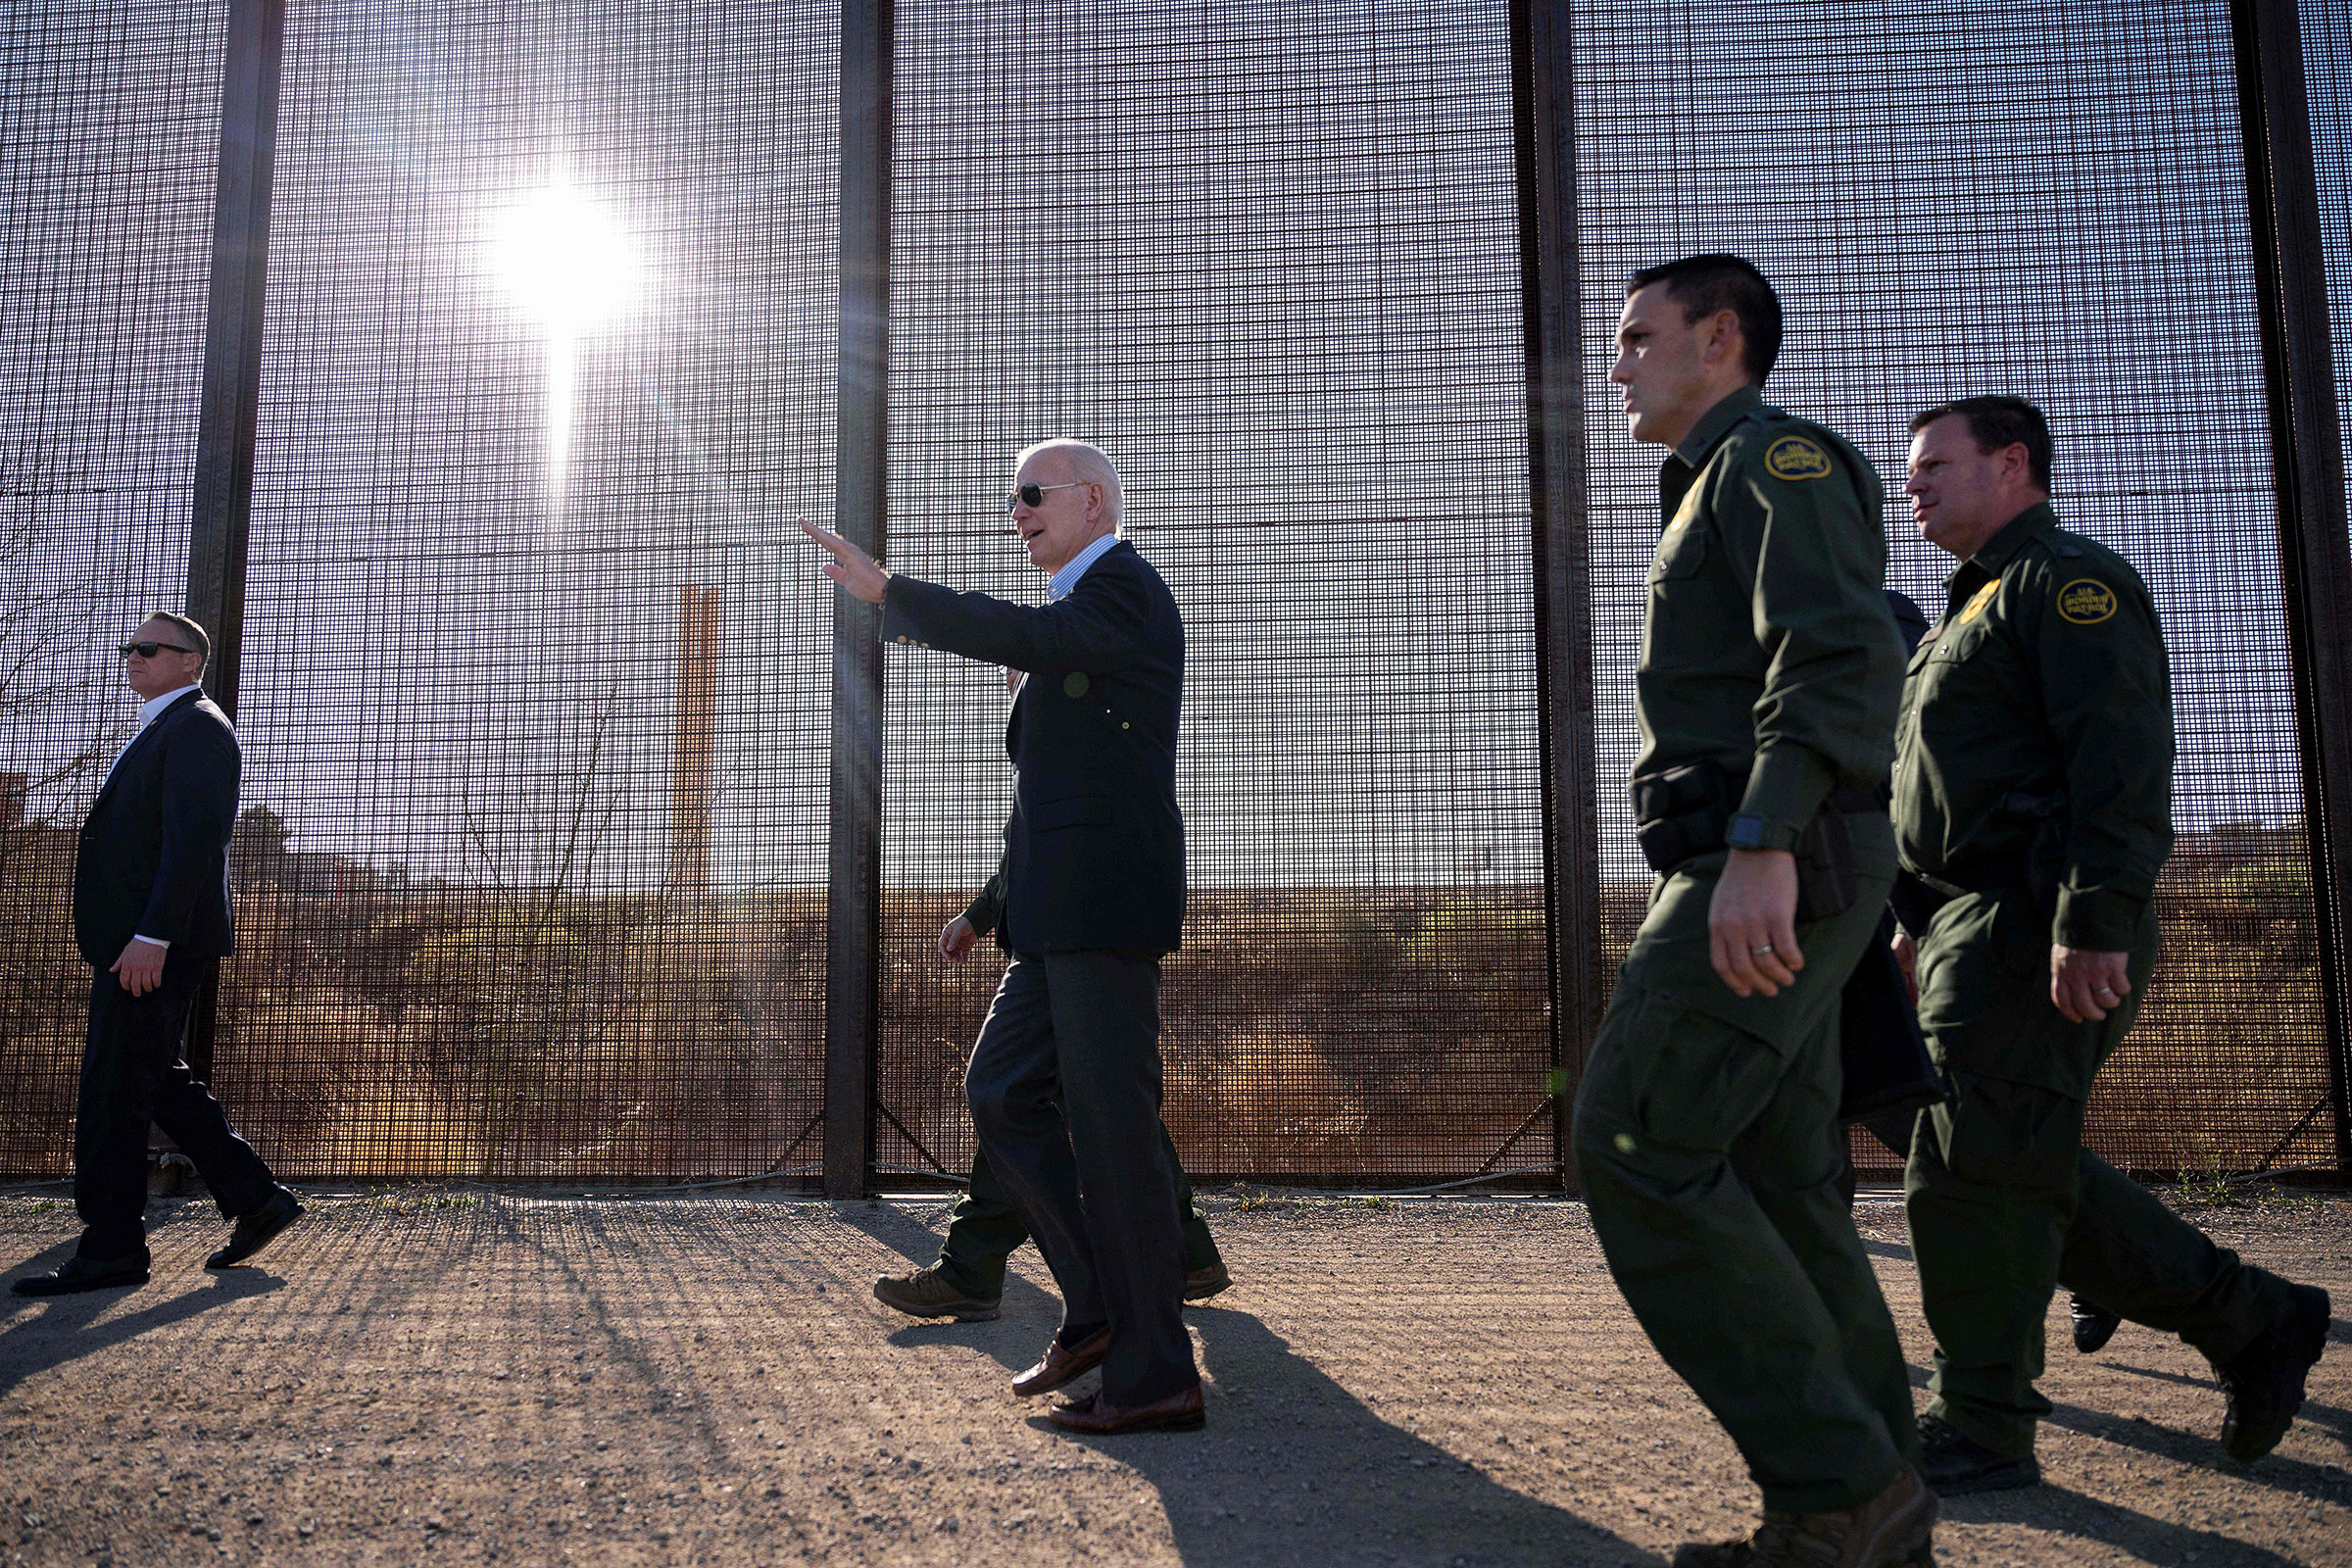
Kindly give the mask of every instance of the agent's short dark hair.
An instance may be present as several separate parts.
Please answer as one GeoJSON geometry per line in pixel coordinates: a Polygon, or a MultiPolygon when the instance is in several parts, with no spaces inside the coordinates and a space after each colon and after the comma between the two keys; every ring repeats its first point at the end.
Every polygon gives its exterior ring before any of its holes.
{"type": "Polygon", "coordinates": [[[1924,411],[1911,419],[1908,430],[1914,435],[1946,416],[1962,416],[1981,453],[1991,454],[2019,444],[2026,446],[2034,485],[2045,492],[2049,491],[2054,443],[2044,413],[2031,401],[2011,396],[1987,395],[1954,400],[1924,411]]]}
{"type": "Polygon", "coordinates": [[[189,616],[176,612],[159,610],[142,616],[141,624],[160,621],[173,626],[196,652],[199,659],[199,675],[209,663],[211,649],[211,639],[201,624],[189,616]]]}
{"type": "Polygon", "coordinates": [[[1774,288],[1754,265],[1740,257],[1726,254],[1702,254],[1636,270],[1626,282],[1626,297],[1651,285],[1665,285],[1669,296],[1683,305],[1686,324],[1724,310],[1732,310],[1740,323],[1744,344],[1744,367],[1760,386],[1776,365],[1783,341],[1783,310],[1774,288]]]}

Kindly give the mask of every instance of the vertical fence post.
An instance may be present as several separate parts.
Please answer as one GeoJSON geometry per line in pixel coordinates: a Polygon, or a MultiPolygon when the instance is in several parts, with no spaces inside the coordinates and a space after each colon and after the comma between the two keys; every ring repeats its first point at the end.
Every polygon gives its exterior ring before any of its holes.
{"type": "Polygon", "coordinates": [[[1548,960],[1554,1059],[1554,1149],[1564,1185],[1576,1186],[1569,1154],[1569,1111],[1598,1019],[1602,975],[1598,880],[1588,485],[1575,147],[1572,8],[1563,0],[1515,0],[1510,11],[1533,533],[1548,960]]]}
{"type": "MultiPolygon", "coordinates": [[[[186,583],[187,612],[212,635],[213,651],[203,681],[209,693],[233,718],[236,711],[259,393],[269,233],[285,0],[231,0],[227,18],[217,188],[186,583]]],[[[189,1063],[199,1076],[210,1077],[217,1017],[216,986],[208,981],[193,1010],[187,1046],[189,1063]]]]}
{"type": "MultiPolygon", "coordinates": [[[[883,666],[877,609],[837,593],[835,600],[826,1010],[824,1190],[832,1198],[863,1195],[870,1181],[880,956],[880,852],[883,666]]],[[[844,0],[841,23],[840,270],[836,530],[876,558],[886,556],[888,252],[891,199],[892,10],[890,0],[844,0]]]]}
{"type": "Polygon", "coordinates": [[[2332,357],[2323,229],[2296,0],[2232,0],[2231,17],[2265,364],[2283,579],[2295,684],[2307,829],[2312,858],[2337,1170],[2352,1169],[2352,1104],[2347,1102],[2349,1027],[2345,942],[2352,929],[2352,550],[2347,541],[2346,470],[2332,357]]]}

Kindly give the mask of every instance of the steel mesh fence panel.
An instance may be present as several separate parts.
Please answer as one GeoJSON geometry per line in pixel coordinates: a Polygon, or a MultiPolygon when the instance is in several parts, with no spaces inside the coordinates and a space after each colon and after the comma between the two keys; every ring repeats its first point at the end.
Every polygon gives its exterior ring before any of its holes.
{"type": "Polygon", "coordinates": [[[828,510],[834,442],[836,11],[824,3],[719,6],[351,4],[294,6],[286,44],[240,719],[248,765],[236,861],[244,945],[225,981],[218,1072],[254,1141],[289,1173],[688,1179],[813,1170],[820,1139],[830,588],[781,552],[792,515],[828,510]]]}
{"type": "Polygon", "coordinates": [[[224,4],[27,0],[0,12],[0,1171],[57,1172],[71,1164],[74,1104],[91,973],[73,948],[71,894],[76,829],[114,759],[135,730],[139,701],[123,684],[113,647],[151,610],[183,607],[219,131],[224,4]]]}
{"type": "MultiPolygon", "coordinates": [[[[2332,1129],[2325,1112],[2289,1134],[2327,1092],[2326,1056],[2251,255],[2227,6],[2116,0],[2016,7],[1838,5],[1798,10],[1703,0],[1580,0],[1578,104],[1592,475],[1596,675],[1603,801],[1622,801],[1643,569],[1657,534],[1654,451],[1632,446],[1603,376],[1624,276],[1637,266],[1694,251],[1747,254],[1776,281],[1789,313],[1788,341],[1767,396],[1839,429],[1871,455],[1889,484],[1890,581],[1937,614],[1946,561],[1917,539],[1899,496],[1909,415],[1952,396],[2006,391],[2042,403],[2056,430],[2058,514],[2130,559],[2154,590],[2172,657],[2180,756],[2174,783],[2178,844],[2158,893],[2166,945],[2140,1023],[2098,1081],[2085,1142],[2120,1166],[2144,1169],[2332,1164],[2332,1129]]],[[[1610,956],[1620,956],[1641,911],[1642,871],[1626,815],[1602,843],[1610,956]]],[[[1886,1173],[1891,1158],[1862,1138],[1856,1158],[1886,1173]]]]}
{"type": "MultiPolygon", "coordinates": [[[[2316,168],[2340,440],[2347,457],[2347,501],[2352,504],[2352,400],[2344,383],[2345,367],[2352,367],[2352,16],[2343,7],[2306,1],[2298,9],[2316,168]]],[[[2328,1133],[2328,1118],[2324,1109],[2312,1118],[2318,1133],[2328,1133]]]]}
{"type": "MultiPolygon", "coordinates": [[[[1188,1166],[1200,1172],[1382,1182],[1549,1162],[1548,1069],[1526,430],[1506,7],[1423,1],[1378,8],[926,0],[898,6],[892,313],[891,559],[896,569],[1029,602],[1044,598],[1004,515],[1017,451],[1048,435],[1094,439],[1121,466],[1128,536],[1167,579],[1187,618],[1188,666],[1180,779],[1192,883],[1184,949],[1163,970],[1167,1116],[1188,1166]]],[[[876,1130],[885,1166],[960,1169],[971,1152],[958,1076],[1001,964],[989,949],[957,970],[929,954],[940,928],[995,866],[1009,797],[1004,672],[930,654],[893,652],[888,704],[881,1100],[901,1124],[876,1130]]]]}

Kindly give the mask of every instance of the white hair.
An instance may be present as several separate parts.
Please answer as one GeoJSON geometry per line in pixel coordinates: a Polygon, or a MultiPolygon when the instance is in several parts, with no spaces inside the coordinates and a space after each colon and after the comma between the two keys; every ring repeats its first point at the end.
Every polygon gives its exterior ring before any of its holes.
{"type": "Polygon", "coordinates": [[[1037,443],[1022,451],[1016,458],[1016,471],[1039,455],[1053,454],[1064,458],[1072,481],[1103,485],[1105,491],[1107,511],[1116,533],[1123,522],[1123,490],[1117,470],[1110,458],[1098,446],[1072,438],[1052,438],[1037,443]]]}

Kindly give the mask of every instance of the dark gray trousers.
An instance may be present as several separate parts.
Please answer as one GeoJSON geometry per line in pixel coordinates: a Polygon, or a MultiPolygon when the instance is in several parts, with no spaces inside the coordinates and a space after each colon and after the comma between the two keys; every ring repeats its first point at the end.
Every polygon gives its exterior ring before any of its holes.
{"type": "Polygon", "coordinates": [[[978,1143],[1034,1238],[1064,1298],[1061,1343],[1074,1345],[1106,1324],[1113,1332],[1102,1369],[1102,1393],[1117,1407],[1152,1402],[1191,1388],[1199,1379],[1182,1317],[1183,1246],[1160,1114],[1162,1076],[1158,1048],[1158,959],[1087,951],[1013,955],[983,1026],[965,1079],[978,1143]]]}
{"type": "Polygon", "coordinates": [[[142,997],[129,997],[110,970],[95,970],[78,1095],[75,1151],[75,1201],[85,1228],[77,1250],[81,1257],[107,1261],[145,1254],[143,1213],[147,1196],[147,1149],[151,1121],[171,1136],[194,1164],[225,1218],[247,1213],[269,1200],[277,1185],[269,1167],[231,1127],[217,1101],[184,1061],[183,1045],[196,996],[216,965],[212,959],[184,959],[175,952],[167,956],[160,987],[142,997]]]}

